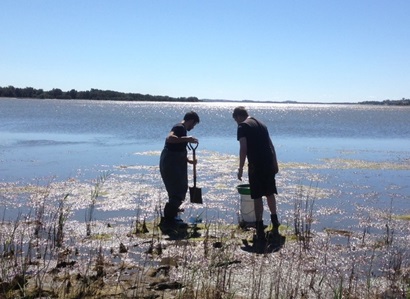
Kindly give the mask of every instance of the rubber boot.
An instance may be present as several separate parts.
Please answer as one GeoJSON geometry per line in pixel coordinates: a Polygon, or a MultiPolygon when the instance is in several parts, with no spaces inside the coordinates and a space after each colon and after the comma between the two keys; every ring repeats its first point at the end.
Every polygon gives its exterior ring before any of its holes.
{"type": "Polygon", "coordinates": [[[161,218],[160,226],[163,231],[174,230],[182,229],[187,227],[187,224],[185,223],[181,220],[177,220],[178,212],[180,211],[178,207],[167,202],[164,208],[164,217],[161,218]]]}
{"type": "Polygon", "coordinates": [[[266,248],[267,241],[266,238],[266,234],[265,234],[263,221],[257,221],[255,222],[256,228],[256,235],[253,241],[253,243],[254,251],[257,253],[264,253],[266,248]]]}
{"type": "Polygon", "coordinates": [[[269,242],[271,246],[280,246],[284,244],[286,238],[280,234],[278,229],[279,229],[280,224],[278,220],[277,214],[271,214],[272,229],[269,231],[267,237],[269,242]]]}
{"type": "Polygon", "coordinates": [[[279,235],[279,231],[278,231],[280,224],[278,220],[277,214],[272,214],[270,215],[272,226],[271,234],[274,235],[279,235]]]}
{"type": "Polygon", "coordinates": [[[174,206],[167,202],[164,208],[164,217],[166,221],[171,222],[177,217],[178,213],[178,208],[174,206]]]}

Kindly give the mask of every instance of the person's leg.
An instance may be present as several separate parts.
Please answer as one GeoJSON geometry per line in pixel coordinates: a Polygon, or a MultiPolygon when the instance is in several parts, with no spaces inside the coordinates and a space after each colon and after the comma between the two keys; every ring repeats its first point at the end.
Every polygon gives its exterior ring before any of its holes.
{"type": "Polygon", "coordinates": [[[256,220],[255,224],[256,230],[256,234],[258,239],[261,240],[265,239],[264,225],[263,222],[263,203],[262,198],[255,198],[254,201],[255,218],[256,220]]]}
{"type": "Polygon", "coordinates": [[[265,197],[267,197],[267,203],[271,214],[277,214],[276,199],[274,194],[270,195],[265,197]]]}
{"type": "Polygon", "coordinates": [[[277,215],[277,212],[276,199],[274,194],[267,196],[267,201],[269,209],[271,214],[270,216],[272,224],[272,229],[271,233],[274,235],[278,235],[279,234],[278,229],[280,225],[277,215]]]}
{"type": "Polygon", "coordinates": [[[263,221],[263,203],[262,198],[256,198],[258,199],[254,199],[254,205],[255,215],[256,221],[263,221]]]}
{"type": "Polygon", "coordinates": [[[166,203],[164,209],[164,217],[167,222],[173,222],[177,216],[178,214],[179,205],[172,201],[170,201],[166,203]]]}
{"type": "Polygon", "coordinates": [[[164,221],[168,224],[172,224],[177,216],[181,205],[185,198],[188,187],[186,155],[182,152],[171,152],[164,150],[160,159],[160,168],[161,176],[168,194],[168,201],[165,205],[164,210],[164,221]]]}

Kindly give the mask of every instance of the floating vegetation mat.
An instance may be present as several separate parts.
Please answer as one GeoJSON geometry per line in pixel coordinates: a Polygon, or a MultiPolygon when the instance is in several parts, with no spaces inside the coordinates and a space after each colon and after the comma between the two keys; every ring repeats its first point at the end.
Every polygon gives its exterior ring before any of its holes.
{"type": "Polygon", "coordinates": [[[408,161],[404,163],[402,162],[377,162],[360,160],[348,159],[322,159],[325,163],[323,166],[327,168],[346,169],[358,169],[381,170],[410,170],[410,164],[408,161]]]}

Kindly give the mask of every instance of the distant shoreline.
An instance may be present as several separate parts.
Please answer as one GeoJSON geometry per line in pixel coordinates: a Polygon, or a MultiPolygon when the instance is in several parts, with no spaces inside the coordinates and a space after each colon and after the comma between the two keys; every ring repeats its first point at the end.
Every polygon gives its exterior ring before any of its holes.
{"type": "Polygon", "coordinates": [[[287,101],[267,101],[245,100],[224,100],[204,99],[200,99],[193,101],[185,100],[181,100],[177,98],[173,99],[153,100],[138,100],[116,99],[95,99],[77,98],[73,99],[59,98],[47,98],[25,97],[18,97],[0,96],[0,100],[3,99],[13,99],[17,100],[21,99],[46,100],[59,100],[68,101],[73,100],[96,101],[102,101],[135,102],[159,102],[157,103],[166,102],[172,102],[211,103],[227,103],[250,104],[288,104],[303,105],[307,104],[318,105],[358,105],[361,103],[349,102],[309,102],[287,101]]]}
{"type": "Polygon", "coordinates": [[[60,89],[56,88],[49,91],[45,91],[42,89],[36,89],[31,87],[21,88],[17,88],[13,86],[9,86],[7,87],[0,87],[0,98],[8,98],[43,99],[76,100],[88,100],[111,101],[162,102],[219,102],[256,103],[279,104],[320,104],[343,105],[367,105],[390,106],[410,106],[410,99],[393,100],[373,101],[349,102],[312,102],[286,101],[266,101],[244,100],[203,99],[192,96],[188,97],[174,97],[134,93],[126,93],[108,90],[91,89],[88,91],[78,91],[74,89],[65,92],[60,89]]]}
{"type": "Polygon", "coordinates": [[[98,99],[90,98],[92,99],[78,98],[73,99],[59,98],[47,98],[25,97],[20,97],[0,96],[0,99],[34,99],[43,100],[47,99],[52,100],[64,100],[68,101],[73,100],[96,101],[100,101],[137,102],[176,102],[209,103],[240,103],[244,104],[248,103],[263,104],[283,104],[306,105],[362,105],[385,106],[410,106],[410,101],[409,99],[393,101],[389,100],[381,101],[347,102],[309,102],[287,101],[266,101],[244,100],[219,100],[207,99],[187,100],[177,98],[167,99],[161,99],[139,100],[117,99],[98,99]]]}

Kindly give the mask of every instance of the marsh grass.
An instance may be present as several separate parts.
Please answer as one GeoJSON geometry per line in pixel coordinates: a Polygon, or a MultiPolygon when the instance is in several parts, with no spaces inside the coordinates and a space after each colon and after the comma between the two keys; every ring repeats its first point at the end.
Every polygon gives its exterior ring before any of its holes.
{"type": "Polygon", "coordinates": [[[303,250],[308,250],[310,245],[310,241],[312,237],[312,230],[311,230],[313,219],[313,215],[315,199],[315,194],[312,195],[311,192],[316,190],[318,188],[312,189],[312,184],[305,192],[305,188],[301,185],[299,188],[297,195],[294,199],[294,215],[293,219],[294,225],[294,234],[298,242],[300,243],[303,250]]]}
{"type": "Polygon", "coordinates": [[[279,252],[267,254],[253,254],[243,250],[241,239],[252,239],[253,232],[240,229],[236,223],[228,223],[215,218],[207,218],[206,213],[200,215],[204,222],[198,224],[201,235],[188,234],[182,239],[172,239],[162,234],[158,227],[161,211],[160,205],[154,206],[150,222],[146,220],[149,215],[138,212],[131,220],[122,224],[111,220],[108,224],[94,219],[94,213],[108,177],[104,175],[96,180],[91,188],[91,200],[86,203],[87,213],[86,224],[93,225],[84,235],[83,224],[71,219],[72,213],[72,200],[76,201],[75,193],[64,190],[54,193],[52,186],[31,190],[42,190],[36,194],[32,193],[33,212],[19,215],[13,220],[2,219],[0,234],[0,298],[157,298],[203,299],[322,298],[410,298],[409,291],[410,286],[409,225],[407,218],[393,215],[392,209],[374,211],[365,216],[362,232],[346,229],[328,228],[317,231],[312,224],[318,221],[315,214],[316,188],[299,186],[292,199],[294,209],[291,217],[292,229],[280,230],[286,233],[287,241],[279,252]]]}
{"type": "Polygon", "coordinates": [[[101,194],[103,186],[110,174],[109,172],[103,172],[97,179],[91,191],[90,198],[90,200],[88,208],[86,212],[85,223],[86,221],[86,234],[87,236],[91,236],[92,230],[91,230],[93,218],[94,216],[95,207],[97,203],[98,199],[101,194]]]}

